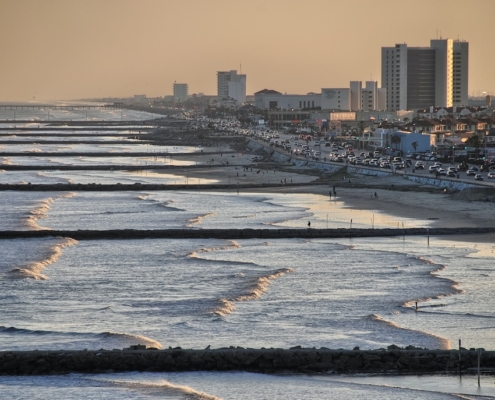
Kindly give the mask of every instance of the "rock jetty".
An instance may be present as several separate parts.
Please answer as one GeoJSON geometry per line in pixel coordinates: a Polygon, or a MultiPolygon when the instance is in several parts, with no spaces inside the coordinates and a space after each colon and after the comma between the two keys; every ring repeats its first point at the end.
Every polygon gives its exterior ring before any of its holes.
{"type": "Polygon", "coordinates": [[[495,228],[487,227],[460,227],[456,228],[413,228],[395,229],[391,228],[377,229],[351,229],[347,228],[325,229],[310,229],[304,228],[294,229],[198,229],[163,229],[149,230],[127,229],[103,230],[51,230],[47,229],[26,231],[0,231],[0,239],[36,238],[47,237],[68,237],[79,240],[115,239],[119,240],[130,239],[203,239],[207,238],[226,239],[279,239],[302,238],[310,239],[323,238],[347,238],[370,237],[419,236],[465,235],[495,233],[495,228]]]}
{"type": "Polygon", "coordinates": [[[174,371],[245,371],[263,373],[290,372],[309,373],[328,372],[339,373],[362,372],[401,372],[418,373],[422,372],[437,373],[466,371],[477,367],[480,353],[480,367],[485,371],[495,368],[495,351],[467,350],[427,350],[409,346],[403,349],[393,345],[386,349],[374,350],[336,350],[324,348],[312,349],[297,347],[289,349],[249,349],[237,347],[199,350],[171,348],[165,350],[147,349],[143,346],[137,345],[125,350],[69,351],[8,351],[0,352],[0,375],[38,375],[74,373],[95,373],[137,371],[169,372],[174,371]]]}

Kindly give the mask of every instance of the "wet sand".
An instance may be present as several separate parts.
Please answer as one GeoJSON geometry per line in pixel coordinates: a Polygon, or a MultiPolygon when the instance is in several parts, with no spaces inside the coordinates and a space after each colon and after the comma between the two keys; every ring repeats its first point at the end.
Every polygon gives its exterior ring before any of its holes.
{"type": "MultiPolygon", "coordinates": [[[[495,203],[489,202],[460,200],[450,193],[444,193],[439,188],[422,186],[398,176],[377,177],[358,175],[346,175],[339,173],[327,180],[327,184],[321,185],[321,177],[318,172],[308,168],[298,168],[290,164],[264,163],[259,160],[259,156],[246,153],[221,153],[228,148],[217,148],[218,155],[195,156],[194,161],[207,167],[200,169],[188,170],[189,183],[198,183],[193,180],[215,180],[219,183],[235,185],[240,184],[272,184],[277,186],[269,188],[255,189],[251,191],[282,193],[308,193],[328,196],[334,185],[338,200],[344,202],[346,206],[354,209],[371,210],[405,218],[427,219],[432,221],[432,226],[449,228],[462,227],[490,227],[495,225],[495,203]],[[306,183],[307,186],[291,187],[290,183],[306,183]],[[220,167],[225,161],[230,165],[220,167]],[[310,184],[319,181],[318,185],[310,184]]],[[[190,156],[186,154],[176,157],[181,160],[192,160],[190,156]]],[[[208,148],[210,153],[215,148],[208,148]]],[[[487,240],[492,240],[490,235],[487,240]]]]}

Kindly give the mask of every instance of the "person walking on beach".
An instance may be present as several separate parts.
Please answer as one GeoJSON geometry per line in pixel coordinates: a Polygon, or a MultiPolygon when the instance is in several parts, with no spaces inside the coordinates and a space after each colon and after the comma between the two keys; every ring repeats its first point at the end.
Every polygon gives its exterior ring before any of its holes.
{"type": "Polygon", "coordinates": [[[308,221],[308,229],[311,228],[311,223],[312,222],[308,221]]]}

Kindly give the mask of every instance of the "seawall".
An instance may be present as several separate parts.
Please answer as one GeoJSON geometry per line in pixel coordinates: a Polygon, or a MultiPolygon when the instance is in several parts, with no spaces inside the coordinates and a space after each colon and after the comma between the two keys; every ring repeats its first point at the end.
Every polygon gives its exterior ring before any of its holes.
{"type": "Polygon", "coordinates": [[[270,159],[277,162],[281,162],[290,163],[299,167],[305,166],[309,168],[317,169],[323,172],[332,173],[343,171],[347,173],[353,173],[372,176],[399,176],[422,185],[434,186],[447,189],[450,191],[461,191],[468,188],[477,188],[491,186],[480,182],[468,182],[445,178],[439,178],[408,173],[400,174],[394,173],[389,170],[376,168],[356,166],[339,163],[334,163],[327,161],[316,161],[307,159],[300,157],[294,157],[279,149],[258,142],[250,139],[247,146],[251,151],[258,151],[262,150],[266,153],[270,155],[270,159]]]}
{"type": "MultiPolygon", "coordinates": [[[[405,350],[393,345],[387,349],[375,350],[334,350],[325,348],[315,349],[296,348],[286,349],[248,349],[231,347],[222,349],[186,350],[179,348],[163,350],[149,349],[138,349],[145,346],[135,346],[138,350],[56,351],[8,351],[0,352],[0,375],[37,375],[75,373],[95,373],[137,371],[171,372],[176,371],[244,371],[264,373],[289,372],[309,373],[326,372],[342,373],[357,372],[407,372],[412,373],[431,372],[454,372],[476,368],[478,360],[478,352],[474,350],[431,350],[419,349],[409,346],[405,350]]],[[[481,351],[480,366],[485,370],[495,368],[495,351],[481,351]]]]}

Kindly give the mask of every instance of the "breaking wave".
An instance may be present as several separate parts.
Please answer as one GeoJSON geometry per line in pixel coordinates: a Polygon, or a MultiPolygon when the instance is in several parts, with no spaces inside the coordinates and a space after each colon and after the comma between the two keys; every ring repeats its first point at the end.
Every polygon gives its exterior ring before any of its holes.
{"type": "MultiPolygon", "coordinates": [[[[92,333],[90,332],[72,332],[37,330],[22,328],[0,326],[0,334],[17,335],[40,336],[46,337],[53,336],[53,342],[72,342],[72,347],[80,348],[80,347],[97,349],[104,348],[108,349],[129,347],[131,345],[144,345],[149,348],[163,349],[163,345],[159,342],[151,338],[142,335],[125,333],[111,332],[92,333]]],[[[32,341],[36,341],[34,338],[32,341]]]]}
{"type": "Polygon", "coordinates": [[[74,192],[67,192],[69,193],[62,194],[56,197],[58,199],[69,199],[75,197],[77,194],[74,192]]]}
{"type": "Polygon", "coordinates": [[[63,238],[60,242],[49,249],[48,253],[44,259],[40,261],[26,263],[26,264],[13,269],[8,273],[8,277],[12,279],[22,279],[29,278],[37,280],[44,280],[48,279],[46,275],[42,274],[42,271],[49,265],[57,261],[62,253],[62,250],[66,247],[74,245],[79,242],[70,238],[63,238]]]}
{"type": "Polygon", "coordinates": [[[204,219],[211,217],[217,214],[217,212],[213,212],[209,213],[189,219],[188,221],[189,223],[185,226],[189,227],[193,227],[195,225],[201,224],[204,219]]]}
{"type": "Polygon", "coordinates": [[[45,229],[38,225],[38,220],[46,217],[51,205],[54,201],[52,198],[47,198],[38,203],[35,208],[31,210],[25,221],[26,225],[30,228],[34,230],[40,230],[45,229]]]}
{"type": "Polygon", "coordinates": [[[451,341],[445,338],[428,332],[409,329],[402,327],[395,323],[385,319],[377,314],[370,315],[371,320],[384,324],[387,326],[397,329],[415,333],[419,333],[435,340],[436,345],[441,346],[437,349],[451,350],[451,341]]]}
{"type": "Polygon", "coordinates": [[[288,273],[294,272],[294,270],[288,268],[284,268],[275,271],[269,274],[252,279],[248,284],[242,294],[232,298],[226,299],[220,299],[218,302],[218,307],[212,312],[217,315],[224,316],[232,313],[235,309],[235,302],[254,300],[260,298],[265,293],[266,293],[273,280],[283,276],[288,273]]]}
{"type": "Polygon", "coordinates": [[[184,399],[211,400],[223,400],[219,397],[202,392],[200,392],[188,386],[174,384],[168,381],[164,380],[154,383],[133,382],[116,380],[110,380],[109,383],[120,386],[123,386],[129,389],[160,389],[163,395],[167,394],[174,396],[179,396],[184,399]]]}
{"type": "Polygon", "coordinates": [[[230,244],[226,246],[222,246],[207,248],[205,247],[200,249],[196,251],[191,252],[188,256],[188,257],[193,258],[197,258],[199,253],[207,253],[216,251],[229,250],[240,248],[241,248],[241,246],[238,242],[234,241],[230,241],[230,244]]]}
{"type": "Polygon", "coordinates": [[[459,294],[466,293],[463,289],[459,288],[460,283],[449,278],[441,277],[440,278],[439,273],[446,269],[446,265],[436,263],[430,260],[426,259],[422,257],[417,257],[416,259],[421,262],[429,265],[433,265],[437,266],[437,269],[430,271],[430,275],[436,279],[442,280],[448,283],[452,291],[448,293],[441,293],[435,296],[426,298],[420,298],[408,301],[402,304],[401,306],[410,308],[414,306],[416,302],[425,302],[434,299],[439,299],[459,294]]]}

